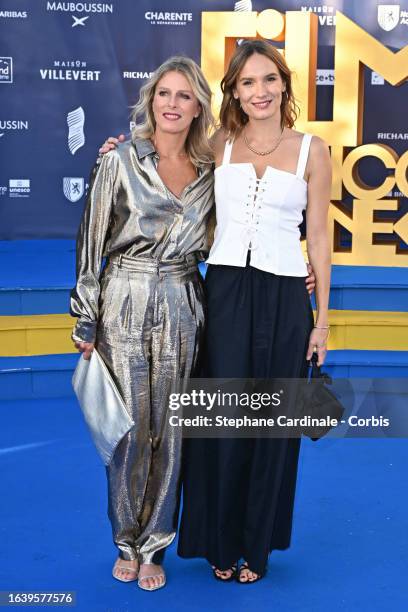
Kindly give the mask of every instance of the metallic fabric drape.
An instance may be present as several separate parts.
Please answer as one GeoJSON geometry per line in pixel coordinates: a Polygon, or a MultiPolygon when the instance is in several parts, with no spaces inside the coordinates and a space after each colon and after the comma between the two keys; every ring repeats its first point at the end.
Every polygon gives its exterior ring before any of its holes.
{"type": "Polygon", "coordinates": [[[188,376],[195,366],[204,320],[201,280],[194,259],[192,264],[175,262],[164,265],[156,272],[146,270],[147,264],[125,257],[120,263],[109,265],[103,279],[104,289],[97,335],[97,349],[115,376],[122,396],[131,410],[135,425],[121,442],[107,470],[109,490],[109,514],[112,524],[114,540],[120,551],[122,558],[131,559],[137,555],[145,563],[151,562],[154,553],[171,543],[176,533],[181,454],[181,432],[179,428],[169,427],[167,416],[169,393],[180,390],[180,379],[188,376]]]}
{"type": "Polygon", "coordinates": [[[156,170],[157,157],[151,141],[138,139],[133,143],[125,143],[104,157],[94,173],[77,243],[77,284],[71,296],[71,313],[79,318],[72,337],[94,343],[108,367],[135,422],[135,426],[121,441],[108,468],[109,511],[114,539],[121,557],[127,559],[140,558],[141,562],[152,562],[154,554],[168,545],[174,539],[176,528],[181,460],[181,432],[167,424],[168,393],[180,388],[180,379],[188,376],[195,366],[204,323],[202,282],[195,265],[207,249],[206,227],[213,203],[213,181],[211,168],[203,168],[194,182],[177,198],[165,187],[156,170]],[[100,274],[103,255],[107,255],[107,265],[100,274]]]}
{"type": "Polygon", "coordinates": [[[177,259],[194,252],[203,260],[207,248],[206,226],[213,204],[213,174],[210,166],[200,168],[198,178],[185,189],[180,199],[173,195],[165,186],[156,169],[158,157],[151,141],[146,138],[120,144],[117,149],[104,155],[100,163],[95,166],[91,179],[88,198],[77,240],[77,284],[71,295],[71,313],[79,318],[73,336],[92,343],[96,336],[96,326],[99,314],[100,270],[103,257],[121,253],[134,257],[140,257],[162,261],[177,259]]]}

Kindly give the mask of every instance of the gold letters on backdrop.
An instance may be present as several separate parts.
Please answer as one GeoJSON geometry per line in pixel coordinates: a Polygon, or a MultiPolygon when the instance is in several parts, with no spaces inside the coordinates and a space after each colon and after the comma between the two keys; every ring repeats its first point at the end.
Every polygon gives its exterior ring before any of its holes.
{"type": "Polygon", "coordinates": [[[289,65],[296,75],[295,90],[301,111],[297,124],[298,129],[320,136],[330,145],[333,167],[332,201],[329,215],[331,235],[333,239],[333,264],[345,265],[408,266],[408,251],[398,249],[399,238],[408,244],[408,212],[396,221],[394,217],[377,219],[376,212],[390,211],[393,216],[399,209],[399,200],[386,198],[395,187],[408,198],[408,151],[400,157],[387,145],[377,144],[362,145],[364,80],[363,79],[363,64],[381,75],[392,85],[398,86],[408,78],[408,45],[395,54],[340,12],[336,14],[334,99],[333,106],[333,121],[315,121],[316,95],[316,84],[315,80],[317,55],[318,31],[318,17],[311,12],[289,11],[284,15],[272,8],[259,13],[253,12],[203,12],[202,17],[202,66],[214,93],[214,113],[218,113],[222,97],[219,85],[237,40],[241,38],[263,38],[276,41],[285,41],[285,56],[289,65]],[[376,158],[394,173],[387,177],[382,184],[372,187],[364,184],[358,173],[358,160],[370,156],[376,158]],[[352,248],[347,250],[338,243],[339,225],[352,233],[352,248]],[[354,197],[352,214],[342,204],[343,188],[354,197]],[[380,234],[394,235],[395,242],[381,242],[380,234]]]}

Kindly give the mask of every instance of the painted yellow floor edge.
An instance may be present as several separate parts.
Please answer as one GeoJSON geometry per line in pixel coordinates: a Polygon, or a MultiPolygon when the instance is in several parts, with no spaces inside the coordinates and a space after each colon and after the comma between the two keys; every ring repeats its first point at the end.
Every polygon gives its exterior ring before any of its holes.
{"type": "MultiPolygon", "coordinates": [[[[331,310],[329,315],[331,330],[329,341],[329,349],[334,350],[350,349],[355,350],[396,350],[403,351],[408,350],[408,312],[360,311],[331,310]]],[[[74,321],[69,315],[65,314],[44,315],[0,316],[0,356],[29,356],[33,355],[71,353],[75,350],[70,337],[74,321]]]]}
{"type": "Polygon", "coordinates": [[[26,356],[50,354],[73,353],[75,349],[70,338],[74,322],[73,318],[67,314],[53,314],[45,315],[0,316],[0,356],[26,356]]]}

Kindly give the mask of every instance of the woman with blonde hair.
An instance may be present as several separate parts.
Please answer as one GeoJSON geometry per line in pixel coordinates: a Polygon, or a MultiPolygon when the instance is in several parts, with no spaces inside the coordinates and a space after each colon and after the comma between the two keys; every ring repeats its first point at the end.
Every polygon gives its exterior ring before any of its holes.
{"type": "MultiPolygon", "coordinates": [[[[246,41],[236,48],[221,84],[224,93],[220,116],[221,129],[215,135],[215,189],[217,222],[214,240],[209,256],[206,280],[207,313],[205,377],[279,379],[305,377],[312,353],[317,352],[319,365],[324,362],[327,347],[330,274],[330,248],[327,229],[327,219],[331,182],[331,166],[328,148],[321,139],[293,130],[296,112],[291,73],[281,53],[266,41],[246,41]],[[299,227],[304,209],[306,213],[307,250],[316,278],[317,315],[315,323],[304,280],[308,271],[301,251],[299,227]]],[[[211,564],[216,578],[225,582],[235,578],[241,583],[254,583],[265,574],[269,552],[289,548],[290,541],[300,439],[256,438],[188,439],[184,452],[184,498],[179,540],[179,554],[184,557],[205,557],[211,564]]]]}
{"type": "Polygon", "coordinates": [[[212,155],[207,136],[212,122],[210,89],[200,69],[192,60],[182,57],[172,57],[159,67],[141,91],[139,102],[134,109],[134,120],[143,119],[136,126],[131,139],[103,157],[94,170],[77,242],[77,282],[71,297],[71,313],[78,318],[73,334],[74,343],[87,360],[95,346],[109,369],[135,425],[119,444],[107,469],[109,509],[114,541],[120,554],[113,569],[113,577],[125,582],[138,579],[139,586],[147,591],[165,586],[165,576],[161,565],[165,549],[175,538],[179,496],[181,453],[180,429],[168,427],[167,400],[170,392],[179,388],[180,379],[188,377],[195,367],[204,321],[202,282],[196,265],[207,249],[206,238],[207,222],[213,203],[212,155]],[[107,263],[101,273],[103,256],[107,263]]]}

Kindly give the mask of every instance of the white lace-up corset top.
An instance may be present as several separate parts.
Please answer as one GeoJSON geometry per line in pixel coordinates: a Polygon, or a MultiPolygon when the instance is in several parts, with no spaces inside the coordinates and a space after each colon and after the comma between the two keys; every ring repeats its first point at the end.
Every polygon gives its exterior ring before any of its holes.
{"type": "Polygon", "coordinates": [[[249,249],[251,252],[250,265],[261,270],[284,276],[307,276],[307,270],[301,247],[299,226],[302,221],[302,212],[307,206],[307,182],[303,179],[307,161],[312,135],[304,134],[301,145],[296,173],[291,173],[267,165],[263,177],[258,180],[253,163],[230,163],[233,142],[226,142],[222,165],[215,169],[215,192],[217,221],[213,243],[207,263],[245,267],[249,249]]]}

